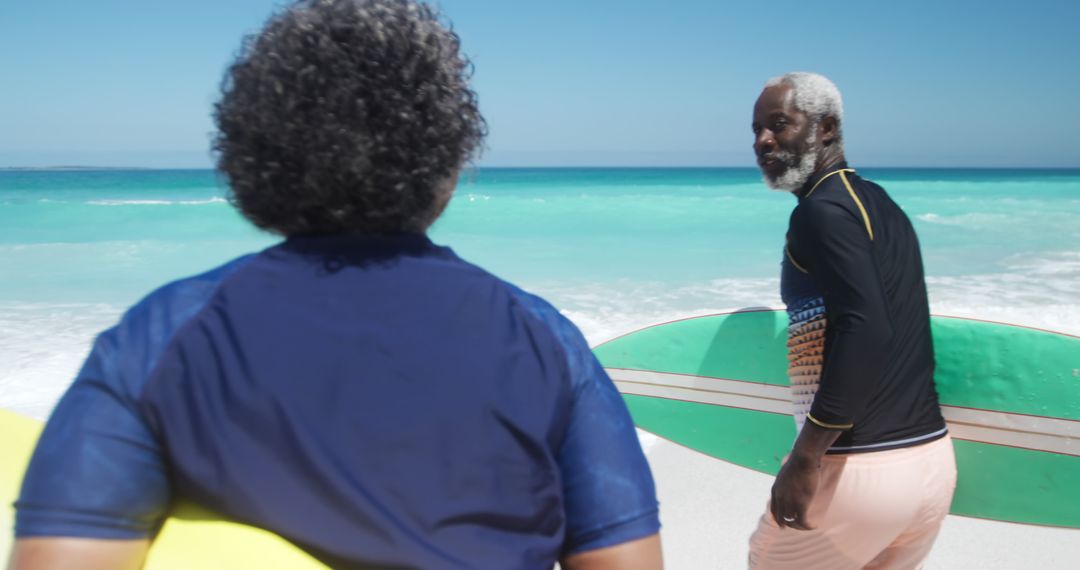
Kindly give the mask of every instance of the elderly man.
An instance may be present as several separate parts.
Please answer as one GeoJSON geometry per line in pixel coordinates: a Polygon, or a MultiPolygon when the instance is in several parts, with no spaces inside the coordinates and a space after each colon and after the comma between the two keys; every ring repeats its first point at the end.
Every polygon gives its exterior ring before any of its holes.
{"type": "Polygon", "coordinates": [[[753,114],[754,150],[768,187],[793,194],[798,201],[790,219],[782,267],[781,292],[789,314],[789,372],[798,437],[773,486],[771,501],[751,540],[750,567],[764,569],[837,570],[865,568],[918,568],[927,556],[950,504],[956,478],[954,457],[933,381],[934,363],[927,298],[919,245],[909,219],[880,186],[862,178],[845,163],[842,134],[843,112],[839,89],[823,76],[807,73],[791,73],[769,80],[755,105],[753,114]]]}
{"type": "Polygon", "coordinates": [[[137,569],[174,496],[187,497],[287,538],[336,568],[549,568],[659,570],[661,564],[657,503],[652,479],[623,400],[576,328],[551,306],[431,242],[425,232],[446,207],[460,169],[478,149],[485,131],[458,38],[429,6],[409,0],[299,0],[269,20],[230,66],[217,112],[219,168],[228,180],[233,203],[254,225],[285,237],[280,244],[154,291],[100,337],[81,372],[52,415],[33,456],[18,503],[13,568],[137,569]]]}

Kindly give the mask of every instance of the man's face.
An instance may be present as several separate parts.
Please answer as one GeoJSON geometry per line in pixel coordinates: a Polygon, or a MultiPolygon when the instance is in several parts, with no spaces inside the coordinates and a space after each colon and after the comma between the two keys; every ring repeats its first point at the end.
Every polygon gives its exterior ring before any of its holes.
{"type": "Polygon", "coordinates": [[[753,147],[765,181],[769,187],[777,190],[792,191],[799,189],[814,171],[821,148],[816,142],[816,124],[803,112],[795,108],[794,97],[791,86],[782,84],[766,88],[759,97],[754,108],[752,127],[755,137],[753,147]]]}

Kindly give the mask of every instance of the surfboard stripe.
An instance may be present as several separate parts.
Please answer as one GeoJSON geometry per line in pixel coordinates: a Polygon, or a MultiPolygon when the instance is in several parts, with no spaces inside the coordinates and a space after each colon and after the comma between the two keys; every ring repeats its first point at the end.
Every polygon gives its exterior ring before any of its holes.
{"type": "Polygon", "coordinates": [[[622,393],[710,404],[787,415],[793,412],[787,387],[741,381],[648,371],[608,368],[608,373],[622,393]]]}
{"type": "MultiPolygon", "coordinates": [[[[793,411],[788,387],[754,382],[699,376],[620,368],[606,368],[621,393],[735,408],[778,414],[791,415],[793,411]]],[[[1080,421],[950,406],[941,406],[952,438],[1080,457],[1080,421]]]]}

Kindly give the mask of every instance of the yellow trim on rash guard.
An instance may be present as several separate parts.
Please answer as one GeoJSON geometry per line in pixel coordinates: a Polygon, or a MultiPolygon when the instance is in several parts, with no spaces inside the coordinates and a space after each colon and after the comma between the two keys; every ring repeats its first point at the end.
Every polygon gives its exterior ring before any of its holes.
{"type": "Polygon", "coordinates": [[[809,271],[799,264],[794,258],[790,252],[788,247],[785,244],[784,250],[785,254],[791,263],[800,271],[806,274],[809,274],[809,271]]]}
{"type": "Polygon", "coordinates": [[[838,173],[849,172],[855,172],[855,169],[839,169],[828,173],[821,178],[807,193],[804,197],[809,197],[816,189],[823,182],[828,178],[833,175],[838,173]]]}
{"type": "Polygon", "coordinates": [[[852,197],[860,211],[864,220],[865,225],[871,240],[874,241],[874,235],[867,211],[858,197],[844,174],[840,171],[842,180],[849,193],[852,197]]]}
{"type": "Polygon", "coordinates": [[[854,424],[853,423],[844,425],[833,424],[829,424],[816,419],[811,414],[807,413],[807,417],[810,421],[819,426],[828,429],[835,429],[846,430],[852,428],[854,424]]]}

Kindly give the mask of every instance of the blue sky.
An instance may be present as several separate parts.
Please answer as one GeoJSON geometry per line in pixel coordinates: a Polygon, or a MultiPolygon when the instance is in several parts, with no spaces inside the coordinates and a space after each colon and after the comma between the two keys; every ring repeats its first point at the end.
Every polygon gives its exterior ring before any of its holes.
{"type": "MultiPolygon", "coordinates": [[[[845,96],[847,152],[853,163],[868,166],[1080,166],[1080,42],[1074,28],[1080,20],[1080,3],[1058,0],[955,2],[785,2],[548,0],[544,1],[444,0],[439,4],[460,34],[476,69],[474,84],[492,132],[481,165],[751,165],[750,110],[764,79],[788,70],[824,72],[838,84],[845,96]]],[[[245,33],[255,31],[280,2],[257,0],[123,0],[0,2],[0,166],[74,164],[161,167],[209,167],[210,112],[222,73],[245,33]]]]}

